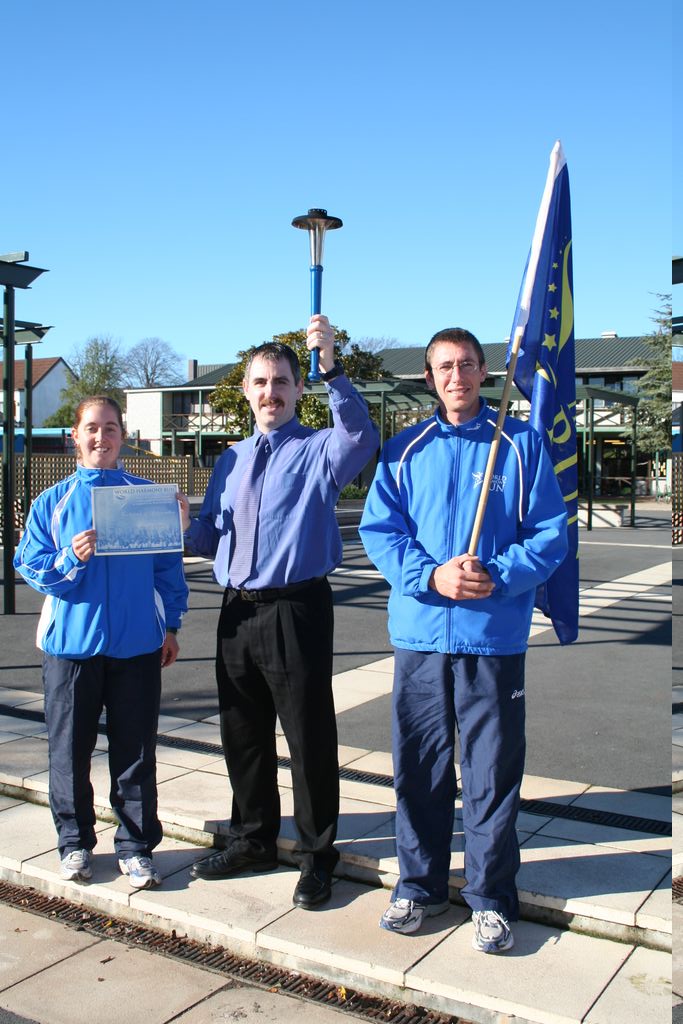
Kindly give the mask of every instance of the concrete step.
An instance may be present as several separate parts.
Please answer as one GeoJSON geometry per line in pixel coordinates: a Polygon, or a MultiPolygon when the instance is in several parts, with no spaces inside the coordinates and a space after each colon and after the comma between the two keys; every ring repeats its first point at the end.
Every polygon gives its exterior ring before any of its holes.
{"type": "MultiPolygon", "coordinates": [[[[231,794],[215,721],[193,722],[166,717],[161,720],[162,740],[158,749],[159,799],[165,837],[154,858],[164,880],[161,889],[136,894],[119,873],[114,851],[105,738],[100,739],[91,767],[99,820],[93,882],[85,887],[59,879],[55,832],[47,804],[47,745],[43,724],[8,714],[0,716],[0,861],[0,878],[63,897],[117,917],[229,948],[234,951],[356,989],[455,1014],[473,1022],[580,1022],[593,1024],[671,1020],[671,840],[664,836],[614,825],[618,815],[631,826],[639,820],[653,828],[670,817],[671,803],[665,798],[548,779],[525,778],[523,797],[539,813],[521,812],[518,821],[523,863],[518,877],[523,919],[514,926],[515,948],[503,957],[488,957],[471,949],[472,928],[469,911],[459,900],[463,866],[462,830],[457,812],[452,849],[451,882],[452,906],[445,915],[428,920],[418,936],[394,936],[377,925],[397,876],[393,789],[357,779],[392,771],[388,754],[344,747],[339,750],[344,772],[338,842],[341,858],[331,904],[313,913],[294,908],[291,899],[298,872],[288,867],[294,843],[291,780],[286,768],[280,772],[283,815],[279,871],[216,882],[191,881],[188,869],[226,832],[231,794]],[[606,811],[609,824],[580,821],[584,810],[606,811]],[[542,812],[545,806],[575,808],[577,818],[542,812]],[[165,746],[164,737],[180,738],[180,745],[165,746]]],[[[13,693],[23,710],[41,706],[34,694],[13,693]]],[[[288,753],[280,737],[280,755],[288,753]]]]}
{"type": "Polygon", "coordinates": [[[514,926],[515,948],[503,957],[487,957],[471,948],[472,928],[466,908],[455,905],[441,917],[430,919],[417,936],[396,936],[376,927],[388,899],[385,891],[343,878],[335,881],[331,903],[311,913],[292,906],[292,894],[298,873],[284,868],[265,874],[250,874],[219,882],[190,880],[189,867],[207,852],[186,840],[165,837],[154,856],[164,879],[160,889],[134,893],[118,871],[113,845],[114,827],[99,822],[93,881],[86,886],[60,880],[51,813],[43,806],[0,796],[0,874],[5,880],[57,895],[115,917],[226,947],[237,953],[317,976],[333,983],[461,1016],[469,1021],[527,1024],[603,1024],[619,1020],[620,1024],[664,1024],[671,1016],[671,957],[664,952],[525,921],[514,926]]]}

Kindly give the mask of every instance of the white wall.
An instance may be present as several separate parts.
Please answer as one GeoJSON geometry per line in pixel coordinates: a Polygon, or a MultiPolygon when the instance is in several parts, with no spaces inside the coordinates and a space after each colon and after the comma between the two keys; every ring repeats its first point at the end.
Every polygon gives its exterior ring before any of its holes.
{"type": "MultiPolygon", "coordinates": [[[[44,377],[33,386],[33,409],[32,424],[34,428],[42,427],[46,419],[56,412],[62,403],[61,392],[73,377],[64,362],[57,362],[44,377]]],[[[24,389],[15,391],[15,418],[17,423],[25,427],[25,411],[26,397],[24,389]]],[[[0,396],[0,407],[3,400],[0,396]]]]}
{"type": "MultiPolygon", "coordinates": [[[[53,366],[50,370],[33,388],[33,427],[39,427],[43,426],[45,419],[52,415],[62,405],[61,394],[62,390],[67,386],[72,377],[66,366],[62,361],[53,366]]],[[[24,416],[24,407],[25,395],[22,391],[22,421],[24,416]]]]}
{"type": "Polygon", "coordinates": [[[132,435],[138,432],[140,440],[149,440],[152,453],[161,454],[161,430],[163,391],[133,391],[126,394],[126,407],[124,415],[128,434],[132,435]]]}

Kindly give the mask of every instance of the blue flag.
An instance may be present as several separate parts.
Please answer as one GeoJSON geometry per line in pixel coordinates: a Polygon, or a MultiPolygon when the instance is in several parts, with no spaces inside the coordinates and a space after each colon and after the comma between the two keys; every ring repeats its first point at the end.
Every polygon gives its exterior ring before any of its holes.
{"type": "Polygon", "coordinates": [[[522,335],[513,382],[532,405],[529,421],[542,437],[552,460],[568,513],[569,550],[565,560],[546,583],[537,589],[536,606],[551,619],[560,644],[572,643],[578,637],[578,491],[575,413],[576,407],[571,218],[568,172],[561,145],[557,141],[551,154],[549,172],[521,289],[507,353],[507,365],[511,362],[516,335],[522,335]]]}

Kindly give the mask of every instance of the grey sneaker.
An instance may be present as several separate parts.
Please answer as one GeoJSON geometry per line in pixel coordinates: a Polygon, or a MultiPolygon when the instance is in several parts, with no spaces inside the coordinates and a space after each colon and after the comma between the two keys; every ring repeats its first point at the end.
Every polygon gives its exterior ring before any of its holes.
{"type": "Polygon", "coordinates": [[[474,935],[472,941],[472,945],[475,950],[494,954],[503,952],[510,949],[514,944],[514,939],[507,920],[499,913],[493,910],[473,911],[472,918],[474,926],[474,935]]]}
{"type": "Polygon", "coordinates": [[[448,901],[436,904],[421,904],[405,898],[397,898],[391,902],[389,906],[380,919],[380,927],[386,930],[403,934],[410,934],[418,931],[421,926],[424,917],[437,916],[445,912],[450,906],[448,901]]]}
{"type": "Polygon", "coordinates": [[[79,882],[87,881],[92,878],[91,856],[90,851],[83,849],[78,849],[66,854],[61,860],[61,865],[60,872],[62,879],[79,882]]]}
{"type": "Polygon", "coordinates": [[[134,889],[145,889],[160,885],[161,877],[159,872],[154,868],[151,857],[134,855],[127,858],[119,858],[119,867],[122,873],[128,876],[130,884],[134,889]]]}

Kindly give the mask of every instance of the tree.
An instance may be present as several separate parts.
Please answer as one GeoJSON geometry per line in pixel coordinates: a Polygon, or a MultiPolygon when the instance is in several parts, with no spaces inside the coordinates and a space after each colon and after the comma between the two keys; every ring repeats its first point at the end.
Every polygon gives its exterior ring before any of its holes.
{"type": "Polygon", "coordinates": [[[124,400],[123,387],[125,383],[125,357],[120,350],[120,344],[110,336],[105,335],[91,337],[84,345],[74,350],[68,361],[75,376],[61,393],[62,405],[52,416],[45,420],[45,426],[73,426],[75,410],[82,399],[90,395],[105,394],[114,398],[123,408],[124,400]]]}
{"type": "MultiPolygon", "coordinates": [[[[250,408],[241,388],[247,362],[256,345],[248,350],[238,352],[239,361],[225,378],[221,380],[208,399],[216,411],[226,412],[231,428],[245,436],[250,432],[250,408]]],[[[378,380],[385,376],[380,359],[371,353],[362,350],[357,343],[350,344],[347,331],[335,327],[335,355],[343,356],[346,373],[351,379],[378,380]]],[[[328,409],[314,394],[304,394],[297,406],[297,414],[302,424],[318,429],[328,426],[328,409]]],[[[306,331],[301,330],[275,335],[273,341],[289,345],[298,355],[302,376],[305,380],[310,368],[310,353],[306,346],[306,331]]]]}
{"type": "Polygon", "coordinates": [[[126,356],[125,377],[125,386],[130,387],[152,388],[182,383],[184,379],[181,358],[164,339],[156,337],[144,338],[131,348],[126,356]]]}
{"type": "Polygon", "coordinates": [[[660,305],[651,319],[658,326],[647,339],[651,348],[647,371],[638,383],[639,401],[636,426],[638,448],[642,451],[651,453],[669,450],[671,446],[672,414],[671,397],[672,386],[671,369],[672,343],[671,294],[658,294],[660,305]]]}

